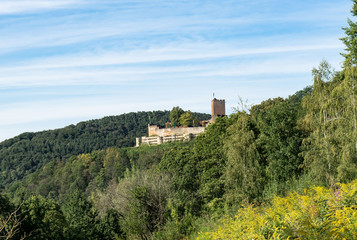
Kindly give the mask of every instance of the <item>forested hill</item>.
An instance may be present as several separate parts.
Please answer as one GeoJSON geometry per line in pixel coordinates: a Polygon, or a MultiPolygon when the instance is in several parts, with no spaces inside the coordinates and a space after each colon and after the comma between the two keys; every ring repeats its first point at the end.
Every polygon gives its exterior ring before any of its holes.
{"type": "MultiPolygon", "coordinates": [[[[163,126],[169,119],[170,111],[154,111],[152,112],[143,112],[123,114],[118,116],[105,117],[101,119],[82,122],[75,125],[71,125],[61,129],[51,130],[34,133],[24,133],[18,136],[0,143],[0,186],[3,187],[12,182],[18,180],[40,168],[48,162],[52,160],[60,160],[69,158],[71,156],[83,153],[89,153],[95,150],[103,149],[114,146],[121,147],[127,147],[134,146],[135,142],[135,137],[146,135],[150,115],[150,123],[163,126]]],[[[195,113],[198,119],[203,120],[209,119],[211,115],[205,114],[195,113]]]]}

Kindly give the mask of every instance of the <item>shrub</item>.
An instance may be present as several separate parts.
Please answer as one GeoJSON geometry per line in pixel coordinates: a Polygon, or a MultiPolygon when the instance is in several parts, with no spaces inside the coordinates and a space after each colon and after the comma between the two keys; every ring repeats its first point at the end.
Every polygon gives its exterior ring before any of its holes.
{"type": "Polygon", "coordinates": [[[357,239],[357,179],[349,184],[337,184],[337,188],[329,189],[322,187],[314,187],[305,190],[304,194],[299,194],[295,192],[291,193],[286,197],[274,197],[269,206],[258,206],[251,205],[243,206],[234,217],[224,219],[216,231],[200,233],[196,240],[211,239],[314,239],[357,239]]]}

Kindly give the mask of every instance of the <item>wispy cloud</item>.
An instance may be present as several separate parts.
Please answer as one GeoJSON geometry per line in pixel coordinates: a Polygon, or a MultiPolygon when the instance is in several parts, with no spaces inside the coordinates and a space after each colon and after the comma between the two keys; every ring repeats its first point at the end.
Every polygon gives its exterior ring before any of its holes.
{"type": "MultiPolygon", "coordinates": [[[[274,31],[278,28],[281,32],[290,31],[297,27],[310,28],[315,25],[319,28],[339,21],[344,22],[346,18],[341,18],[341,14],[335,14],[346,9],[346,4],[323,4],[317,13],[315,9],[308,8],[295,11],[288,11],[277,13],[262,11],[260,7],[253,11],[243,6],[250,1],[223,1],[220,5],[220,9],[225,11],[225,15],[218,11],[209,4],[204,4],[197,9],[198,5],[202,5],[202,1],[177,1],[165,4],[161,1],[155,1],[148,3],[137,1],[121,1],[117,3],[105,1],[82,1],[78,0],[56,1],[15,1],[0,2],[0,12],[20,11],[40,9],[46,10],[68,7],[83,6],[83,11],[75,13],[44,15],[46,19],[30,17],[22,18],[17,21],[3,22],[4,28],[0,30],[0,54],[35,48],[54,47],[85,43],[90,46],[94,43],[87,43],[93,41],[104,43],[104,47],[113,48],[116,44],[121,44],[121,48],[127,48],[143,45],[149,47],[155,44],[160,45],[167,41],[181,41],[189,39],[201,40],[205,39],[213,41],[217,39],[231,40],[249,38],[253,37],[258,33],[263,34],[270,29],[274,31]]],[[[252,1],[257,8],[261,1],[252,1]]],[[[80,46],[70,46],[75,49],[80,46]]],[[[308,37],[311,32],[306,32],[308,37]]]]}
{"type": "Polygon", "coordinates": [[[118,84],[124,82],[159,80],[170,79],[172,74],[191,79],[197,76],[238,76],[242,76],[273,73],[302,72],[310,71],[312,62],[305,55],[293,61],[284,59],[304,52],[311,56],[314,52],[325,51],[338,51],[343,45],[337,41],[333,41],[320,44],[275,46],[255,48],[237,48],[231,45],[202,43],[188,44],[175,47],[171,46],[149,49],[142,49],[133,51],[117,53],[104,51],[96,54],[70,55],[60,56],[36,60],[13,67],[6,67],[0,68],[0,83],[2,87],[17,86],[36,86],[47,85],[54,86],[100,84],[118,84]],[[278,62],[276,59],[275,54],[282,54],[278,62]],[[242,58],[246,58],[245,63],[241,64],[242,58]]]}
{"type": "Polygon", "coordinates": [[[83,3],[82,1],[78,0],[44,0],[38,1],[34,0],[30,1],[26,0],[2,0],[0,3],[0,15],[7,14],[13,14],[26,13],[47,10],[65,8],[65,7],[72,6],[76,4],[83,3]]]}
{"type": "Polygon", "coordinates": [[[311,69],[325,58],[337,68],[342,60],[338,53],[344,48],[338,39],[344,35],[341,27],[345,26],[351,4],[350,0],[295,0],[291,1],[275,0],[182,0],[174,1],[154,0],[150,1],[114,0],[5,0],[0,3],[0,140],[4,138],[2,129],[14,128],[19,129],[33,129],[44,123],[68,123],[68,118],[81,120],[131,111],[161,109],[169,109],[174,105],[197,111],[204,111],[213,91],[227,100],[227,110],[233,105],[238,94],[256,103],[268,97],[285,96],[311,83],[311,69]]]}

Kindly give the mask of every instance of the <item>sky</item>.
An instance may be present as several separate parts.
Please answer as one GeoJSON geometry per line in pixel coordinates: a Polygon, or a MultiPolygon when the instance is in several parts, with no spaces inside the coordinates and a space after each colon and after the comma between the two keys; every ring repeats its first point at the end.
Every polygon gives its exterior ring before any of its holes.
{"type": "Polygon", "coordinates": [[[210,113],[210,102],[213,97],[226,100],[226,110],[229,115],[239,103],[240,98],[251,104],[257,104],[269,98],[286,97],[312,84],[311,70],[323,60],[327,60],[336,70],[340,70],[343,58],[340,54],[345,47],[339,39],[345,35],[342,27],[347,27],[347,18],[352,18],[350,12],[352,1],[348,0],[157,0],[0,0],[0,141],[13,137],[21,133],[59,128],[82,121],[137,111],[168,110],[175,106],[192,111],[210,113]]]}

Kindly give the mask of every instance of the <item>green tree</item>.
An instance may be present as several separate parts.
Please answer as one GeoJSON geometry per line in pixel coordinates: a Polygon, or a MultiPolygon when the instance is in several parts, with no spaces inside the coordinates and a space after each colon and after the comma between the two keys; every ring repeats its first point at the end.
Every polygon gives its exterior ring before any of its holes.
{"type": "Polygon", "coordinates": [[[200,215],[202,204],[202,198],[198,191],[200,184],[197,166],[197,162],[195,160],[193,152],[193,145],[191,141],[190,143],[184,143],[177,145],[172,149],[166,152],[159,166],[161,171],[168,173],[171,179],[171,187],[173,193],[168,203],[168,209],[170,213],[169,219],[165,226],[164,231],[161,231],[162,237],[154,236],[160,239],[182,239],[192,231],[194,227],[194,218],[200,215]]]}
{"type": "Polygon", "coordinates": [[[341,153],[341,131],[344,131],[342,126],[345,120],[344,115],[344,108],[342,107],[346,102],[343,96],[339,96],[335,97],[334,93],[340,84],[339,80],[334,74],[329,64],[324,60],[317,69],[313,69],[314,82],[312,94],[307,96],[303,99],[303,105],[306,111],[306,114],[302,122],[304,129],[309,132],[309,136],[303,140],[304,152],[304,163],[308,170],[311,177],[318,183],[332,186],[336,183],[337,169],[340,161],[341,153]]]}
{"type": "MultiPolygon", "coordinates": [[[[354,67],[357,63],[357,43],[356,39],[357,33],[357,24],[351,20],[347,19],[349,27],[344,27],[343,29],[345,32],[346,36],[342,38],[341,39],[345,45],[346,47],[345,49],[346,53],[342,53],[346,60],[345,61],[345,65],[354,65],[354,67]]],[[[351,12],[353,17],[357,17],[357,0],[353,0],[353,4],[351,12]]]]}
{"type": "Polygon", "coordinates": [[[91,202],[86,199],[82,195],[79,191],[74,191],[68,195],[63,205],[62,204],[63,213],[67,222],[68,226],[65,230],[65,234],[68,239],[101,239],[101,234],[96,226],[98,223],[97,217],[97,213],[92,206],[91,202]]]}
{"type": "Polygon", "coordinates": [[[227,158],[224,149],[224,140],[227,136],[227,129],[235,120],[235,116],[231,117],[218,117],[213,124],[211,124],[206,128],[204,133],[199,135],[196,139],[193,150],[194,154],[194,160],[197,164],[198,177],[200,184],[198,192],[202,199],[204,206],[213,210],[223,202],[224,186],[224,182],[222,178],[223,173],[226,166],[227,158]]]}
{"type": "Polygon", "coordinates": [[[260,163],[261,159],[256,143],[256,136],[253,130],[254,128],[253,123],[249,115],[245,112],[240,112],[238,119],[233,125],[229,127],[227,131],[230,134],[224,142],[224,147],[227,157],[227,165],[224,173],[225,187],[226,191],[225,196],[228,206],[239,206],[242,200],[246,199],[251,202],[257,200],[261,195],[263,188],[263,176],[262,167],[260,163]]]}
{"type": "MultiPolygon", "coordinates": [[[[357,43],[356,39],[357,33],[357,24],[348,18],[348,27],[342,28],[345,32],[346,36],[341,39],[346,46],[345,53],[341,54],[345,57],[344,68],[341,74],[339,74],[339,79],[341,83],[337,89],[333,93],[335,98],[339,97],[339,98],[343,97],[344,102],[339,104],[340,108],[344,109],[343,112],[344,121],[339,121],[341,122],[339,131],[340,135],[339,135],[342,140],[342,147],[341,162],[338,168],[338,180],[344,182],[351,181],[357,177],[357,156],[356,158],[357,150],[357,103],[356,99],[357,91],[357,71],[356,67],[357,61],[357,43]]],[[[357,0],[353,0],[353,5],[351,11],[353,17],[357,17],[357,0]]]]}
{"type": "Polygon", "coordinates": [[[99,231],[101,234],[100,239],[106,240],[119,239],[126,239],[124,233],[121,228],[120,223],[120,217],[119,213],[115,210],[111,209],[107,211],[107,212],[100,220],[100,221],[96,226],[96,227],[99,231]]]}
{"type": "Polygon", "coordinates": [[[9,199],[4,195],[0,193],[0,214],[1,216],[9,214],[13,209],[14,211],[14,206],[10,203],[9,199]]]}
{"type": "Polygon", "coordinates": [[[181,115],[179,119],[180,125],[180,126],[187,127],[195,127],[199,125],[199,122],[197,118],[191,111],[187,111],[181,115]]]}
{"type": "Polygon", "coordinates": [[[18,236],[20,232],[20,225],[22,220],[20,216],[20,208],[15,208],[10,202],[8,198],[0,193],[0,239],[15,239],[16,237],[19,238],[22,236],[18,236]]]}
{"type": "Polygon", "coordinates": [[[197,192],[199,185],[198,171],[197,167],[197,163],[194,158],[193,147],[191,144],[186,145],[177,145],[173,148],[166,152],[161,161],[159,167],[161,171],[168,173],[171,179],[172,183],[171,187],[173,188],[174,194],[172,200],[172,207],[175,207],[176,214],[179,218],[183,217],[185,213],[192,213],[196,215],[199,213],[201,204],[200,197],[197,192]]]}
{"type": "Polygon", "coordinates": [[[177,106],[175,108],[174,106],[170,112],[169,121],[170,119],[171,125],[171,126],[176,127],[180,126],[180,118],[183,113],[184,115],[184,110],[177,106]]]}
{"type": "Polygon", "coordinates": [[[339,107],[343,109],[343,116],[341,116],[339,127],[336,132],[337,133],[342,145],[341,150],[342,151],[340,163],[337,170],[337,180],[341,182],[349,182],[357,178],[357,101],[356,103],[357,87],[356,88],[357,81],[356,77],[357,75],[357,71],[356,67],[352,66],[346,66],[341,75],[339,76],[341,83],[333,92],[333,96],[336,98],[343,98],[343,102],[340,100],[339,107]]]}
{"type": "Polygon", "coordinates": [[[133,170],[132,172],[128,171],[124,179],[123,179],[117,184],[114,183],[107,188],[106,192],[99,194],[97,201],[97,205],[101,214],[106,213],[109,209],[113,209],[119,213],[121,225],[120,224],[126,235],[134,239],[150,239],[150,238],[154,232],[164,225],[167,219],[167,210],[166,206],[171,195],[170,180],[168,176],[154,171],[143,171],[133,170]]]}
{"type": "MultiPolygon", "coordinates": [[[[337,135],[341,144],[341,148],[340,161],[337,170],[337,180],[343,182],[349,182],[357,177],[357,159],[356,155],[357,151],[357,103],[356,99],[357,91],[357,71],[356,67],[357,61],[357,43],[356,39],[357,33],[357,24],[348,18],[348,27],[342,28],[345,32],[346,36],[341,39],[346,46],[345,50],[347,52],[341,54],[345,57],[344,68],[342,72],[336,76],[334,80],[339,82],[340,84],[331,91],[331,94],[334,99],[340,99],[338,104],[341,112],[339,115],[340,119],[338,128],[336,130],[337,135]]],[[[357,17],[357,1],[353,0],[353,5],[351,11],[353,17],[357,17]]]]}
{"type": "Polygon", "coordinates": [[[66,226],[66,222],[62,212],[58,203],[57,203],[52,199],[47,199],[40,196],[32,196],[22,204],[21,209],[23,219],[21,223],[21,228],[20,232],[24,235],[29,239],[64,239],[64,230],[66,226]]]}
{"type": "Polygon", "coordinates": [[[264,101],[261,104],[253,106],[250,112],[254,118],[259,132],[257,143],[265,167],[265,171],[270,191],[275,194],[281,194],[285,189],[285,185],[289,185],[289,181],[298,177],[301,172],[301,165],[303,161],[302,157],[300,155],[300,147],[304,134],[298,127],[298,117],[300,104],[296,102],[295,96],[288,99],[277,98],[264,101]]]}

